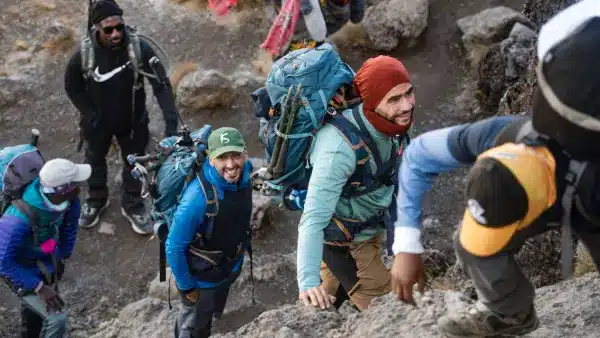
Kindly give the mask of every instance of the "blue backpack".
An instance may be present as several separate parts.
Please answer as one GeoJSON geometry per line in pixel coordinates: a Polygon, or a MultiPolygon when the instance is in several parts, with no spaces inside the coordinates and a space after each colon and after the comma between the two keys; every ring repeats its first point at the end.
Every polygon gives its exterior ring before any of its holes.
{"type": "Polygon", "coordinates": [[[151,218],[154,225],[154,231],[159,240],[159,278],[161,282],[166,280],[166,259],[165,244],[174,215],[182,193],[188,184],[195,178],[199,178],[204,192],[206,201],[205,222],[207,228],[204,233],[200,234],[204,239],[209,239],[212,233],[214,217],[218,214],[218,199],[214,188],[205,178],[201,172],[203,164],[206,160],[207,140],[212,131],[212,125],[204,125],[203,127],[190,133],[190,144],[183,144],[183,137],[175,136],[167,137],[159,142],[160,153],[138,157],[132,154],[128,155],[128,162],[135,167],[131,173],[133,177],[142,181],[142,197],[151,197],[151,218]]]}
{"type": "MultiPolygon", "coordinates": [[[[193,144],[182,144],[182,137],[174,136],[165,138],[159,142],[160,153],[138,157],[132,154],[128,155],[128,161],[134,168],[131,175],[143,182],[143,197],[151,196],[151,216],[155,226],[163,223],[170,227],[181,194],[187,185],[195,178],[202,175],[197,175],[206,159],[207,141],[208,137],[212,131],[212,125],[204,125],[203,127],[190,133],[193,144]],[[147,177],[153,172],[151,179],[147,177]],[[152,161],[151,165],[143,166],[152,161]]],[[[207,202],[213,201],[214,197],[212,186],[203,186],[207,202]]],[[[215,204],[207,203],[206,215],[213,217],[217,214],[213,209],[215,204]]]]}
{"type": "Polygon", "coordinates": [[[4,213],[6,209],[12,202],[21,198],[26,187],[38,177],[39,173],[45,162],[37,147],[37,140],[38,134],[35,130],[33,140],[30,144],[23,144],[6,147],[0,150],[0,185],[1,205],[0,214],[4,213]]]}
{"type": "Polygon", "coordinates": [[[301,105],[295,116],[291,132],[287,137],[287,149],[282,176],[271,180],[264,180],[263,184],[276,191],[282,192],[290,187],[307,180],[310,176],[310,168],[307,160],[312,150],[312,139],[322,125],[328,109],[328,103],[335,95],[339,88],[351,85],[355,74],[351,67],[342,61],[330,44],[325,43],[315,48],[307,48],[296,50],[287,54],[274,63],[266,81],[266,86],[254,94],[255,105],[260,105],[260,110],[265,111],[268,105],[270,110],[267,124],[263,118],[261,125],[261,131],[259,136],[265,146],[267,160],[270,161],[276,144],[281,114],[277,112],[284,106],[290,87],[296,88],[300,83],[301,89],[300,97],[301,105]]]}

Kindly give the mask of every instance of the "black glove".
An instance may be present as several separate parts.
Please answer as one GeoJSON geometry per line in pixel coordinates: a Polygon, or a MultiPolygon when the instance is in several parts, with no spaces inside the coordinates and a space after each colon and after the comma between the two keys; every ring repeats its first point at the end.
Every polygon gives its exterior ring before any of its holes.
{"type": "Polygon", "coordinates": [[[59,296],[54,289],[44,284],[38,293],[42,302],[46,307],[48,313],[58,312],[62,312],[64,304],[63,300],[59,296]]]}
{"type": "Polygon", "coordinates": [[[56,275],[57,281],[54,282],[56,282],[61,280],[64,274],[65,268],[64,260],[58,260],[56,270],[56,275]]]}

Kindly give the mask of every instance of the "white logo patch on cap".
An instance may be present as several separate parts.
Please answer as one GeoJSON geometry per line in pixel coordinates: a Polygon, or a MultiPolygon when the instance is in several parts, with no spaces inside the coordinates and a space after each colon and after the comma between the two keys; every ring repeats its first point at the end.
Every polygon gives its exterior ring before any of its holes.
{"type": "Polygon", "coordinates": [[[473,199],[469,199],[467,202],[469,212],[473,218],[474,219],[479,223],[482,224],[487,224],[487,220],[486,219],[483,215],[485,213],[485,209],[483,209],[479,202],[473,199]]]}
{"type": "Polygon", "coordinates": [[[221,144],[226,144],[230,142],[230,140],[227,136],[228,132],[225,132],[220,135],[220,140],[221,144]]]}

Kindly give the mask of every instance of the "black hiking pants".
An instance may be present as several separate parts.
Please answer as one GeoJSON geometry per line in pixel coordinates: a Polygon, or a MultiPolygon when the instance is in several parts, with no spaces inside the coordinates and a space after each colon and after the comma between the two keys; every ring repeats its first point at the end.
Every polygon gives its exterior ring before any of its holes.
{"type": "Polygon", "coordinates": [[[86,133],[85,138],[86,144],[85,153],[86,163],[90,164],[92,169],[91,177],[88,179],[89,194],[87,201],[94,207],[100,207],[104,205],[108,198],[107,175],[107,167],[106,158],[112,143],[113,134],[115,136],[119,145],[123,163],[122,172],[122,197],[121,204],[126,211],[141,207],[143,203],[141,195],[141,183],[132,177],[131,172],[133,168],[127,161],[127,155],[131,154],[144,155],[149,141],[149,137],[148,120],[146,119],[135,124],[133,131],[127,130],[116,132],[108,132],[102,129],[109,129],[100,127],[86,133]]]}
{"type": "MultiPolygon", "coordinates": [[[[479,257],[471,254],[462,247],[458,238],[458,231],[454,237],[454,241],[457,257],[464,270],[471,278],[477,291],[478,299],[494,312],[506,316],[512,316],[529,313],[533,307],[535,292],[534,288],[517,263],[514,256],[525,243],[527,239],[553,229],[562,229],[559,227],[553,227],[544,222],[537,222],[516,232],[506,246],[500,252],[488,257],[479,257]]],[[[573,231],[585,246],[593,259],[596,267],[600,267],[600,228],[584,221],[580,214],[573,213],[572,227],[573,231]]]]}
{"type": "Polygon", "coordinates": [[[230,288],[230,284],[218,288],[208,289],[198,289],[199,296],[197,302],[192,302],[184,296],[180,294],[181,300],[181,305],[177,317],[175,325],[174,334],[174,338],[208,338],[211,334],[213,316],[220,318],[224,310],[229,292],[230,288]]]}

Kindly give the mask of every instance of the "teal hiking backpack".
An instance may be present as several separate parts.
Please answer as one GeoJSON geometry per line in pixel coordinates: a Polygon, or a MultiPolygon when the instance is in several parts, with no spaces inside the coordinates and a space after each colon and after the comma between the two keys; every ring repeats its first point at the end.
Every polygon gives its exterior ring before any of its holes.
{"type": "Polygon", "coordinates": [[[265,179],[263,183],[270,194],[281,192],[310,177],[310,170],[307,159],[312,149],[312,139],[321,126],[327,113],[329,101],[335,96],[338,89],[344,86],[351,86],[354,76],[354,72],[351,67],[342,61],[330,44],[325,43],[315,48],[307,48],[296,50],[287,54],[274,63],[266,81],[266,85],[262,95],[271,110],[270,117],[267,124],[263,124],[260,136],[265,146],[267,160],[271,162],[276,147],[278,136],[285,127],[282,122],[282,113],[287,101],[292,101],[290,94],[297,97],[297,102],[291,103],[297,105],[290,131],[285,137],[287,150],[284,155],[284,164],[280,164],[281,176],[277,178],[265,179]],[[299,84],[301,89],[298,95],[289,89],[297,90],[299,84]]]}

